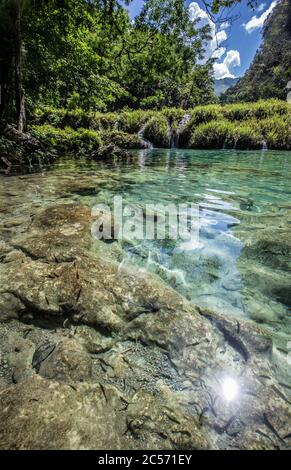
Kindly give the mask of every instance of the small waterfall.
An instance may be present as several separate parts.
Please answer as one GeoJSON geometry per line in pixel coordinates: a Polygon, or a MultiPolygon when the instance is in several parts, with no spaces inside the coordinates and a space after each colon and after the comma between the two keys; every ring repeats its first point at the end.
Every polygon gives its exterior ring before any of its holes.
{"type": "Polygon", "coordinates": [[[178,135],[176,131],[177,130],[170,129],[169,136],[169,147],[172,149],[177,147],[178,141],[178,135]]]}
{"type": "Polygon", "coordinates": [[[191,115],[189,114],[185,114],[180,122],[178,130],[182,130],[190,120],[191,119],[191,115]]]}
{"type": "Polygon", "coordinates": [[[264,139],[264,141],[262,141],[262,149],[263,151],[267,151],[268,149],[267,143],[264,139]]]}
{"type": "Polygon", "coordinates": [[[239,138],[235,137],[234,141],[233,150],[236,150],[237,145],[239,138]]]}
{"type": "Polygon", "coordinates": [[[144,125],[140,130],[138,133],[138,136],[142,141],[145,145],[145,148],[152,150],[154,147],[152,143],[146,139],[145,140],[143,133],[144,135],[145,126],[147,125],[144,125]]]}
{"type": "Polygon", "coordinates": [[[179,146],[179,139],[182,132],[183,131],[190,120],[191,119],[191,115],[189,114],[185,114],[182,118],[178,126],[177,130],[172,131],[171,133],[170,146],[171,148],[175,148],[179,146]]]}

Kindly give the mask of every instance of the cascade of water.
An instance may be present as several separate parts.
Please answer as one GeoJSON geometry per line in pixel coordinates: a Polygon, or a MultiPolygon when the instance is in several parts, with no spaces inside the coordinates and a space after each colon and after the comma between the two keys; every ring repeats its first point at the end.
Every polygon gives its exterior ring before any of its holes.
{"type": "Polygon", "coordinates": [[[234,140],[233,150],[234,149],[235,151],[237,146],[238,140],[237,136],[234,140]]]}
{"type": "Polygon", "coordinates": [[[263,141],[262,142],[262,150],[264,150],[264,151],[268,150],[267,142],[265,140],[263,141]]]}
{"type": "Polygon", "coordinates": [[[139,130],[138,135],[138,136],[142,141],[145,145],[145,148],[152,150],[154,147],[153,145],[149,140],[145,139],[143,133],[144,135],[145,126],[144,126],[139,130]]]}
{"type": "Polygon", "coordinates": [[[169,134],[170,134],[169,137],[169,147],[172,149],[177,147],[177,142],[178,136],[176,131],[171,130],[169,134]]]}
{"type": "Polygon", "coordinates": [[[183,131],[190,120],[191,119],[191,115],[189,114],[185,114],[182,118],[179,124],[178,128],[173,137],[174,137],[173,141],[174,145],[170,147],[173,148],[174,148],[178,147],[179,143],[179,138],[182,132],[183,131]]]}

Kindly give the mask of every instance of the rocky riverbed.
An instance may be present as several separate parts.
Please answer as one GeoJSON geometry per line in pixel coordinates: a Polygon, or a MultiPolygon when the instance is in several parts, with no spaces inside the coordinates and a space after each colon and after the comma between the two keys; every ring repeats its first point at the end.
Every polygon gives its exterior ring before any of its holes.
{"type": "Polygon", "coordinates": [[[91,237],[92,216],[90,208],[80,203],[60,201],[44,207],[36,207],[31,217],[20,215],[6,218],[1,227],[0,264],[1,287],[0,292],[0,449],[277,449],[290,447],[291,404],[288,389],[279,383],[272,360],[272,341],[268,332],[251,321],[235,317],[227,317],[194,305],[168,286],[157,276],[137,268],[125,269],[120,262],[122,253],[115,243],[108,245],[91,237]],[[225,392],[224,384],[230,380],[237,385],[237,396],[231,401],[225,392]]]}

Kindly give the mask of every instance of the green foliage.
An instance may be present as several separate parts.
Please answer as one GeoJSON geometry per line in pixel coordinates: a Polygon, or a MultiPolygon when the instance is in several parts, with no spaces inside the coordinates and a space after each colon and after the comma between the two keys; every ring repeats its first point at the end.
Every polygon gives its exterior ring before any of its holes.
{"type": "Polygon", "coordinates": [[[192,114],[191,120],[189,125],[192,126],[198,125],[204,123],[206,123],[212,120],[215,120],[223,118],[223,110],[221,106],[217,105],[210,105],[206,106],[202,106],[196,107],[192,114]]]}
{"type": "Polygon", "coordinates": [[[1,157],[3,157],[9,159],[10,155],[14,155],[19,158],[21,155],[21,148],[18,146],[12,141],[3,136],[0,136],[0,153],[1,157]]]}
{"type": "Polygon", "coordinates": [[[145,148],[145,144],[137,134],[131,134],[124,132],[116,130],[111,130],[113,131],[106,132],[102,135],[103,139],[105,145],[113,143],[116,146],[122,149],[141,149],[145,148]]]}
{"type": "MultiPolygon", "coordinates": [[[[120,86],[110,75],[109,70],[114,59],[114,49],[110,44],[118,41],[120,35],[114,28],[109,28],[108,21],[104,21],[104,9],[101,2],[81,0],[62,1],[50,0],[46,2],[40,0],[36,0],[31,7],[23,22],[23,30],[26,49],[25,87],[33,102],[57,106],[61,105],[71,110],[81,107],[89,111],[106,111],[109,106],[113,106],[116,100],[127,95],[127,91],[120,86]]],[[[128,21],[124,10],[117,11],[113,8],[112,17],[125,28],[128,21]]]]}
{"type": "Polygon", "coordinates": [[[154,111],[135,110],[133,111],[127,111],[116,114],[116,127],[121,130],[126,132],[133,133],[137,133],[143,128],[147,121],[153,117],[157,113],[154,111]]]}
{"type": "Polygon", "coordinates": [[[230,122],[221,120],[222,121],[212,121],[199,125],[193,132],[190,139],[189,146],[190,148],[207,149],[217,148],[218,149],[223,148],[230,131],[233,127],[230,122]]]}
{"type": "MultiPolygon", "coordinates": [[[[29,112],[36,106],[41,106],[66,108],[70,114],[81,108],[90,113],[115,111],[127,107],[131,108],[156,109],[172,106],[186,107],[207,103],[215,99],[213,93],[212,64],[199,65],[198,61],[203,53],[201,39],[205,36],[205,32],[196,30],[189,18],[189,12],[183,0],[149,0],[144,3],[144,9],[133,25],[126,10],[116,1],[90,0],[66,0],[62,2],[55,0],[34,0],[27,3],[28,7],[22,17],[22,32],[25,52],[24,71],[23,75],[29,112]]],[[[73,118],[73,123],[64,121],[61,125],[75,125],[75,116],[66,115],[73,118]]]]}
{"type": "Polygon", "coordinates": [[[169,129],[169,125],[166,116],[161,113],[156,113],[147,123],[145,127],[143,132],[143,136],[149,141],[155,145],[153,146],[164,148],[168,148],[170,139],[169,129]]]}
{"type": "Polygon", "coordinates": [[[86,128],[90,128],[94,127],[94,119],[95,115],[93,113],[87,112],[79,108],[72,111],[67,110],[62,108],[57,109],[50,107],[35,108],[30,115],[30,120],[31,124],[41,125],[44,124],[49,124],[55,127],[65,128],[66,127],[71,127],[75,129],[82,127],[86,128]]]}
{"type": "Polygon", "coordinates": [[[264,140],[271,149],[289,149],[291,132],[291,106],[286,102],[274,100],[251,103],[241,103],[225,105],[210,105],[186,111],[180,108],[166,108],[161,111],[145,110],[126,111],[119,113],[87,113],[81,109],[69,111],[62,109],[44,108],[35,110],[30,117],[34,123],[32,127],[33,133],[49,146],[53,146],[78,152],[89,152],[103,144],[113,144],[123,149],[144,148],[143,137],[157,147],[169,147],[173,141],[173,136],[179,136],[179,145],[183,147],[200,148],[221,148],[252,149],[261,148],[264,140]],[[185,114],[190,115],[190,119],[186,125],[181,125],[185,114]]]}
{"type": "Polygon", "coordinates": [[[124,72],[121,83],[127,83],[126,87],[133,98],[128,104],[135,108],[139,107],[145,109],[161,109],[165,107],[181,106],[185,109],[195,105],[208,103],[215,99],[213,92],[212,63],[201,65],[197,62],[203,54],[202,39],[207,37],[206,31],[202,30],[197,31],[194,24],[190,19],[189,12],[184,0],[148,0],[143,3],[143,8],[136,20],[131,34],[126,35],[129,45],[124,48],[129,52],[120,58],[120,64],[124,72]]]}
{"type": "Polygon", "coordinates": [[[274,99],[270,100],[261,100],[257,102],[253,103],[238,103],[227,105],[222,108],[224,117],[229,120],[243,120],[255,118],[256,119],[262,119],[270,117],[276,115],[282,115],[290,113],[290,105],[286,101],[282,101],[274,99]]]}
{"type": "Polygon", "coordinates": [[[60,152],[73,152],[77,154],[87,154],[100,148],[102,141],[99,133],[95,131],[86,129],[81,129],[75,130],[68,127],[64,129],[54,127],[50,125],[45,125],[39,126],[33,125],[30,131],[33,136],[41,142],[43,146],[47,146],[49,148],[53,148],[60,152]]]}
{"type": "Polygon", "coordinates": [[[189,141],[190,148],[221,148],[252,149],[260,148],[265,140],[269,148],[276,149],[290,149],[291,121],[291,107],[289,103],[278,100],[270,100],[268,101],[259,101],[255,103],[239,103],[222,106],[209,106],[197,108],[192,112],[192,117],[184,131],[183,140],[189,141]]]}
{"type": "Polygon", "coordinates": [[[187,112],[186,110],[179,108],[164,108],[161,112],[167,119],[171,126],[171,128],[177,129],[178,128],[181,121],[187,112]]]}
{"type": "Polygon", "coordinates": [[[244,150],[261,149],[263,141],[262,136],[258,130],[251,125],[252,124],[247,122],[243,123],[239,122],[240,123],[233,123],[233,127],[231,126],[228,133],[227,140],[225,144],[226,148],[231,148],[239,150],[244,150]]]}
{"type": "MultiPolygon", "coordinates": [[[[290,123],[291,115],[291,106],[286,101],[274,100],[263,100],[253,103],[237,103],[225,105],[213,105],[197,107],[191,113],[191,118],[181,135],[181,141],[186,143],[195,140],[195,142],[202,141],[208,129],[210,133],[212,128],[215,135],[206,138],[205,145],[213,145],[213,148],[221,148],[221,141],[226,142],[225,127],[228,122],[229,130],[233,122],[237,124],[236,128],[238,129],[238,121],[245,127],[240,126],[239,129],[246,134],[251,130],[248,123],[252,122],[258,124],[263,120],[269,118],[273,118],[277,122],[275,118],[283,117],[282,122],[286,122],[285,127],[290,123]],[[199,126],[206,124],[205,128],[199,126]],[[211,123],[213,120],[213,127],[211,123]]],[[[259,136],[254,136],[249,143],[250,148],[257,148],[256,139],[259,136]]],[[[268,140],[260,128],[257,129],[260,134],[260,140],[268,140]]],[[[235,134],[233,134],[233,141],[229,141],[231,146],[231,142],[235,143],[235,134]]],[[[252,132],[249,133],[251,138],[252,132]]],[[[280,146],[277,148],[285,148],[280,146]]],[[[237,147],[239,149],[239,142],[237,147]]]]}
{"type": "Polygon", "coordinates": [[[259,132],[247,123],[240,123],[238,122],[234,123],[224,120],[217,121],[214,121],[198,126],[191,136],[190,144],[190,148],[210,149],[215,148],[220,149],[224,148],[247,149],[258,149],[262,147],[262,137],[259,132]]]}
{"type": "MultiPolygon", "coordinates": [[[[283,116],[274,116],[267,119],[262,120],[258,122],[253,122],[249,124],[256,127],[263,137],[267,144],[270,149],[279,149],[277,150],[291,149],[291,109],[289,115],[283,116]]],[[[290,104],[289,107],[291,108],[290,104]]]]}

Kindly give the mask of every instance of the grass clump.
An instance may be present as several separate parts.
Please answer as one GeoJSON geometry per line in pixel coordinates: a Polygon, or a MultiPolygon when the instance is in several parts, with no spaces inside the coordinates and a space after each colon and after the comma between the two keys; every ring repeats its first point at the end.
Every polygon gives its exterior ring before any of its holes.
{"type": "Polygon", "coordinates": [[[242,123],[233,123],[229,130],[225,144],[225,148],[230,148],[240,150],[261,149],[263,141],[260,132],[256,129],[251,126],[247,121],[242,123]]]}
{"type": "Polygon", "coordinates": [[[221,120],[217,121],[213,121],[199,125],[192,133],[190,139],[189,148],[198,149],[211,149],[215,148],[219,149],[223,148],[227,138],[228,137],[232,127],[232,124],[225,120],[221,120]]]}
{"type": "Polygon", "coordinates": [[[191,114],[191,119],[189,123],[190,128],[191,127],[196,126],[200,124],[207,123],[213,120],[218,120],[223,118],[223,111],[221,106],[219,105],[207,105],[205,106],[199,106],[194,109],[191,114]]]}
{"type": "Polygon", "coordinates": [[[261,120],[276,115],[281,115],[290,114],[290,105],[286,102],[278,100],[272,99],[274,100],[261,100],[254,103],[238,103],[226,105],[221,107],[223,114],[224,118],[231,121],[237,121],[255,119],[261,120]]]}
{"type": "Polygon", "coordinates": [[[259,149],[262,145],[262,137],[259,131],[247,123],[231,122],[224,120],[217,121],[214,121],[198,126],[194,131],[191,136],[189,147],[195,149],[220,149],[227,148],[248,150],[251,149],[259,149]]]}
{"type": "Polygon", "coordinates": [[[157,113],[146,123],[143,133],[144,138],[151,142],[154,146],[162,148],[168,148],[170,141],[169,128],[169,124],[166,116],[161,113],[157,113]]]}
{"type": "Polygon", "coordinates": [[[291,148],[291,107],[289,103],[278,100],[270,100],[266,101],[260,101],[253,103],[239,103],[222,106],[218,105],[201,107],[193,111],[191,119],[183,132],[182,138],[184,143],[188,141],[190,148],[212,149],[230,148],[251,150],[262,148],[263,142],[267,143],[268,148],[282,150],[291,148]],[[206,118],[207,122],[203,122],[206,118]]]}
{"type": "Polygon", "coordinates": [[[155,113],[151,111],[136,110],[132,111],[127,111],[120,113],[117,117],[117,128],[124,132],[131,133],[135,133],[137,134],[154,115],[155,113]]]}
{"type": "Polygon", "coordinates": [[[68,127],[64,129],[54,127],[50,125],[44,125],[40,126],[32,126],[29,132],[45,146],[56,149],[57,151],[72,152],[79,154],[91,153],[93,150],[97,150],[102,144],[100,133],[87,129],[83,129],[75,130],[68,127]]]}
{"type": "Polygon", "coordinates": [[[291,116],[284,117],[278,116],[274,116],[260,121],[259,122],[255,121],[251,123],[252,127],[256,127],[263,137],[267,144],[268,148],[272,149],[283,150],[285,149],[290,150],[291,148],[291,116]]]}
{"type": "Polygon", "coordinates": [[[83,128],[94,128],[95,118],[94,113],[88,113],[81,109],[76,109],[72,111],[61,108],[57,109],[49,107],[44,107],[35,109],[30,117],[30,122],[34,125],[44,125],[46,124],[63,129],[67,127],[70,127],[74,129],[83,128]]]}
{"type": "Polygon", "coordinates": [[[261,148],[264,140],[270,149],[290,149],[291,121],[291,107],[288,102],[273,99],[252,103],[239,103],[223,105],[216,104],[203,106],[198,106],[193,110],[186,111],[178,108],[166,108],[161,111],[147,110],[125,110],[118,113],[87,113],[81,109],[69,110],[48,108],[36,109],[33,113],[33,121],[32,132],[39,138],[56,147],[80,153],[89,151],[101,145],[103,140],[105,144],[112,143],[123,149],[143,148],[142,136],[156,147],[168,148],[172,145],[178,145],[184,147],[207,149],[224,148],[251,149],[261,148]],[[184,116],[189,116],[189,120],[183,121],[184,116]]]}
{"type": "Polygon", "coordinates": [[[3,136],[0,136],[0,157],[3,158],[9,158],[11,154],[12,155],[17,155],[21,156],[21,149],[12,141],[3,136]]]}
{"type": "Polygon", "coordinates": [[[132,134],[125,132],[116,130],[112,130],[102,135],[103,141],[105,145],[111,144],[111,143],[118,147],[122,149],[142,149],[146,148],[145,142],[136,134],[132,134]]]}

